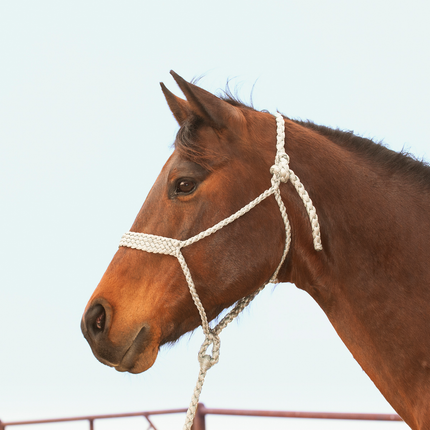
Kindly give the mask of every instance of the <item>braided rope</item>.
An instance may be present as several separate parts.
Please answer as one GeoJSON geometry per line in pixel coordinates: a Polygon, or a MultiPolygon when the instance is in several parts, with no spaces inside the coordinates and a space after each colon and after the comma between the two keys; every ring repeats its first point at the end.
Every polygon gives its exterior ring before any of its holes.
{"type": "Polygon", "coordinates": [[[322,246],[320,232],[320,228],[317,214],[314,206],[308,194],[303,185],[298,178],[290,168],[290,181],[294,186],[297,192],[301,198],[308,214],[311,225],[312,230],[313,240],[315,250],[319,251],[323,249],[322,246]]]}
{"type": "Polygon", "coordinates": [[[201,392],[207,371],[219,361],[220,347],[219,333],[247,306],[268,283],[276,283],[279,271],[285,260],[291,244],[291,228],[285,206],[282,200],[280,190],[280,183],[292,182],[306,209],[311,225],[314,247],[317,251],[322,250],[319,221],[315,208],[308,194],[300,180],[289,167],[289,157],[285,152],[285,123],[283,117],[276,112],[277,132],[277,138],[275,163],[270,170],[272,175],[270,188],[265,191],[252,201],[232,215],[204,231],[188,239],[183,241],[156,235],[132,232],[128,232],[123,235],[119,245],[148,252],[175,256],[179,262],[185,277],[194,303],[198,310],[202,323],[202,327],[205,339],[198,353],[198,358],[200,365],[200,369],[196,385],[187,413],[183,430],[190,430],[193,422],[201,392]],[[253,293],[237,301],[233,309],[228,312],[214,328],[210,327],[206,313],[198,294],[189,269],[181,250],[182,248],[192,244],[216,232],[245,214],[272,194],[273,194],[278,205],[285,228],[285,246],[279,263],[271,278],[253,293]],[[212,351],[209,355],[208,350],[212,345],[212,351]]]}

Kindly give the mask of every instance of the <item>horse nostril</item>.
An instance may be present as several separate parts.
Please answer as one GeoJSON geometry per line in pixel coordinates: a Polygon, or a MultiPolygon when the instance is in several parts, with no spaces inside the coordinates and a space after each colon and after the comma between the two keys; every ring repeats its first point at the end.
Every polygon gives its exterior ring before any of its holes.
{"type": "Polygon", "coordinates": [[[100,314],[96,319],[95,323],[96,329],[98,329],[101,331],[105,330],[104,329],[105,322],[106,318],[106,316],[104,308],[103,308],[100,314]]]}
{"type": "Polygon", "coordinates": [[[90,308],[87,312],[85,316],[85,323],[86,329],[93,338],[105,331],[106,321],[106,311],[104,307],[100,304],[96,304],[96,305],[90,308]]]}

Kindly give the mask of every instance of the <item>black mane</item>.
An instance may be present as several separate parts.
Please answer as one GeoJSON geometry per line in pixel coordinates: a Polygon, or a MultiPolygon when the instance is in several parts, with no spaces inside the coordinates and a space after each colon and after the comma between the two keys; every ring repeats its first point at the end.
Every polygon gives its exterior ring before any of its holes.
{"type": "Polygon", "coordinates": [[[318,125],[310,121],[306,121],[294,120],[294,122],[312,130],[329,139],[333,142],[342,147],[382,166],[392,173],[402,174],[426,186],[430,186],[430,166],[425,162],[416,158],[415,156],[404,150],[400,152],[393,151],[381,143],[377,143],[370,139],[356,135],[351,131],[346,131],[338,129],[334,129],[324,126],[318,125]]]}

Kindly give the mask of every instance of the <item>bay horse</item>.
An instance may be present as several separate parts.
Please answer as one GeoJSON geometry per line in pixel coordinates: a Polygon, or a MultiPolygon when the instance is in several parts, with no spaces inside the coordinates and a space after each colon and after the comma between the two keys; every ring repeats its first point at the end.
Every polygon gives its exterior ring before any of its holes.
{"type": "MultiPolygon", "coordinates": [[[[291,168],[302,181],[317,210],[321,233],[322,250],[315,249],[307,212],[291,181],[281,184],[279,190],[291,227],[290,249],[277,274],[279,282],[290,282],[310,294],[323,310],[347,347],[387,400],[410,427],[417,430],[430,429],[430,217],[430,168],[422,162],[350,133],[284,117],[285,150],[289,157],[291,168]]],[[[185,241],[232,215],[270,187],[272,166],[276,151],[275,117],[266,111],[260,112],[228,96],[220,98],[170,72],[186,98],[177,97],[161,84],[167,102],[180,127],[175,142],[175,150],[166,163],[148,195],[131,229],[132,234],[155,235],[175,241],[185,241]]],[[[81,325],[83,333],[98,360],[120,371],[139,373],[152,367],[161,345],[172,342],[200,325],[201,319],[180,264],[171,256],[121,245],[86,306],[81,325]]],[[[275,198],[269,196],[244,215],[216,232],[182,249],[208,321],[215,319],[221,311],[255,292],[271,279],[279,264],[285,247],[286,229],[275,198]]]]}

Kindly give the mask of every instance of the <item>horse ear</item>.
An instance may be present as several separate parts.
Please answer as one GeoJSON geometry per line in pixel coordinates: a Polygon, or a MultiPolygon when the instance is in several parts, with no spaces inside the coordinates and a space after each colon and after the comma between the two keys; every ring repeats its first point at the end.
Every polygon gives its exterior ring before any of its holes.
{"type": "Polygon", "coordinates": [[[191,114],[191,110],[188,102],[178,97],[168,90],[164,83],[160,82],[160,85],[170,109],[180,126],[184,123],[184,122],[191,114]]]}
{"type": "Polygon", "coordinates": [[[205,90],[197,86],[186,81],[172,70],[170,70],[171,74],[186,97],[192,112],[200,116],[217,128],[225,128],[232,119],[238,119],[242,116],[240,110],[205,90]]]}

